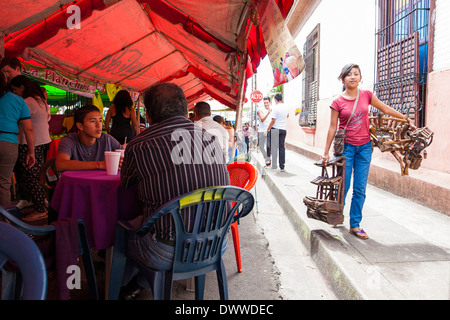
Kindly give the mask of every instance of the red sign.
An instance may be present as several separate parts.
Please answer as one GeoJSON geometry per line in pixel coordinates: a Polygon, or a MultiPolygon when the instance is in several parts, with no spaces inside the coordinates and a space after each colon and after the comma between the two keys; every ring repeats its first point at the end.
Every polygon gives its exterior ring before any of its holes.
{"type": "Polygon", "coordinates": [[[261,101],[262,101],[263,97],[263,94],[258,90],[256,90],[251,93],[250,98],[252,102],[257,103],[261,101]]]}

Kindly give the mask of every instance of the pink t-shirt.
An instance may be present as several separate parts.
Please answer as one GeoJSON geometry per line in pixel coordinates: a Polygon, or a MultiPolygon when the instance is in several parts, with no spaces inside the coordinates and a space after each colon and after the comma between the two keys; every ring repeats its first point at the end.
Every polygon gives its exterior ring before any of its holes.
{"type": "MultiPolygon", "coordinates": [[[[358,146],[363,145],[370,141],[369,127],[370,125],[368,114],[373,93],[367,90],[360,90],[360,95],[358,103],[353,116],[350,121],[346,129],[346,143],[358,146]]],[[[334,109],[339,112],[339,129],[343,129],[347,124],[348,119],[351,115],[354,105],[355,100],[349,100],[339,95],[331,104],[330,108],[334,109]]]]}

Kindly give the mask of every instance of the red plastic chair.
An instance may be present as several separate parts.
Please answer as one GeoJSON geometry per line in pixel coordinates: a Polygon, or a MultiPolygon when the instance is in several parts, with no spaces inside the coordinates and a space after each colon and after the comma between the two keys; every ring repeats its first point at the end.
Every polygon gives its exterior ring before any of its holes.
{"type": "MultiPolygon", "coordinates": [[[[241,162],[234,162],[227,165],[227,169],[229,173],[230,177],[230,184],[233,186],[237,186],[243,188],[248,191],[252,189],[256,182],[258,177],[258,172],[254,166],[248,162],[239,161],[241,162]]],[[[238,272],[242,273],[241,259],[240,252],[239,234],[238,229],[238,220],[231,225],[232,235],[238,272]]]]}

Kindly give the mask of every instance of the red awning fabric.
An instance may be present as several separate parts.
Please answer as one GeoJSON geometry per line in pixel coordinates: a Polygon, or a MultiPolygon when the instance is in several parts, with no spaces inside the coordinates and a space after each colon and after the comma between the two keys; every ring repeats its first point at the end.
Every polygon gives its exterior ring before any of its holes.
{"type": "MultiPolygon", "coordinates": [[[[4,56],[22,56],[25,61],[32,60],[59,71],[88,80],[104,83],[114,83],[134,91],[142,91],[158,82],[172,82],[182,87],[190,104],[212,98],[233,109],[239,104],[240,95],[248,77],[255,73],[260,61],[267,54],[259,27],[254,25],[254,17],[259,4],[264,0],[245,1],[241,0],[90,0],[69,1],[43,0],[38,2],[18,0],[9,0],[0,11],[0,34],[4,39],[4,56]],[[68,28],[67,20],[73,18],[73,12],[67,12],[67,7],[74,4],[80,8],[80,28],[68,28]]],[[[284,17],[288,14],[294,0],[277,0],[284,17]]]]}

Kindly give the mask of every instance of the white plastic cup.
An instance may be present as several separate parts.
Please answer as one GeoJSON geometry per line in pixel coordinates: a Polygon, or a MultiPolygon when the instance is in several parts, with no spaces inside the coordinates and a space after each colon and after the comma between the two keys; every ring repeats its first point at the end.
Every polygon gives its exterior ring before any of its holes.
{"type": "Polygon", "coordinates": [[[120,157],[123,158],[124,156],[124,154],[125,150],[123,149],[117,149],[114,151],[120,153],[120,157]]]}
{"type": "Polygon", "coordinates": [[[112,151],[105,151],[105,158],[107,175],[117,175],[120,159],[120,155],[122,155],[118,152],[112,151]]]}
{"type": "MultiPolygon", "coordinates": [[[[117,149],[114,151],[120,154],[120,160],[123,160],[124,156],[124,154],[125,150],[123,149],[117,149]]],[[[120,168],[120,164],[119,162],[119,166],[120,168]]]]}

